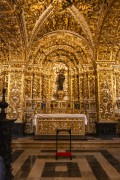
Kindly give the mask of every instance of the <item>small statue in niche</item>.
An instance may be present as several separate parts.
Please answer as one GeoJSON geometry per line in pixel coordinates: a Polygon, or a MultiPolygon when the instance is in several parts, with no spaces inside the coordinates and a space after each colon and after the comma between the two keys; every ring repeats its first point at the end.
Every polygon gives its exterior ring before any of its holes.
{"type": "Polygon", "coordinates": [[[60,70],[59,74],[58,74],[56,82],[57,82],[57,90],[59,91],[63,91],[63,86],[65,79],[64,70],[62,70],[64,69],[60,70]]]}
{"type": "Polygon", "coordinates": [[[42,110],[46,109],[46,104],[43,100],[43,102],[41,102],[41,109],[44,109],[42,110]]]}
{"type": "Polygon", "coordinates": [[[44,110],[46,109],[46,97],[44,96],[43,95],[43,99],[41,103],[41,109],[44,110]]]}

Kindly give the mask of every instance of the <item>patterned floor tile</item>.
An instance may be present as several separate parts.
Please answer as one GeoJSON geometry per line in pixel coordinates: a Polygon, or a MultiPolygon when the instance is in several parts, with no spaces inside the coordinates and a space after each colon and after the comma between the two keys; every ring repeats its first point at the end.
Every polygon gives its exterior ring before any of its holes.
{"type": "Polygon", "coordinates": [[[13,169],[14,180],[68,180],[81,180],[120,180],[120,150],[119,148],[113,149],[104,149],[103,150],[99,149],[81,149],[73,150],[73,158],[71,161],[70,158],[65,157],[59,158],[56,161],[55,154],[55,150],[47,150],[29,149],[31,150],[25,149],[20,149],[14,150],[13,157],[14,160],[12,165],[13,169]]]}

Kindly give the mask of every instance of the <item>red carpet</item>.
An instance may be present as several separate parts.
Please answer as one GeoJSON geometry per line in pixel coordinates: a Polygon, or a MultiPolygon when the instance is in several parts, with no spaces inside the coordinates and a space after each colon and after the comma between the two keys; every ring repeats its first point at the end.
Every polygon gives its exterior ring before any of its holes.
{"type": "Polygon", "coordinates": [[[56,156],[72,156],[72,153],[70,152],[58,152],[57,151],[56,156]]]}

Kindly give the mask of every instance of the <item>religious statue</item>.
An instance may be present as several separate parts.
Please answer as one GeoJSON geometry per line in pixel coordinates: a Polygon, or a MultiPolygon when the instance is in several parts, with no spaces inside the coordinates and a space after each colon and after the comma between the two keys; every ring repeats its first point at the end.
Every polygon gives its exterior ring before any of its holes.
{"type": "Polygon", "coordinates": [[[57,90],[59,91],[63,91],[63,86],[65,79],[64,70],[60,70],[60,71],[57,77],[57,90]]]}
{"type": "Polygon", "coordinates": [[[41,109],[44,109],[42,110],[46,109],[46,104],[44,100],[41,104],[41,109]]]}

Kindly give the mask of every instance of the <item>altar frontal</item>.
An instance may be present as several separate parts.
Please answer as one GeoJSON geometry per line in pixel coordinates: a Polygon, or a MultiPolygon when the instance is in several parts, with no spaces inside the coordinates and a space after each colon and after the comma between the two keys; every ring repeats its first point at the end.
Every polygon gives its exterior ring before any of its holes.
{"type": "Polygon", "coordinates": [[[55,135],[56,133],[56,129],[70,129],[71,127],[71,131],[72,135],[85,135],[85,127],[87,124],[87,118],[85,114],[36,114],[34,117],[34,123],[35,131],[35,135],[55,135]]]}

